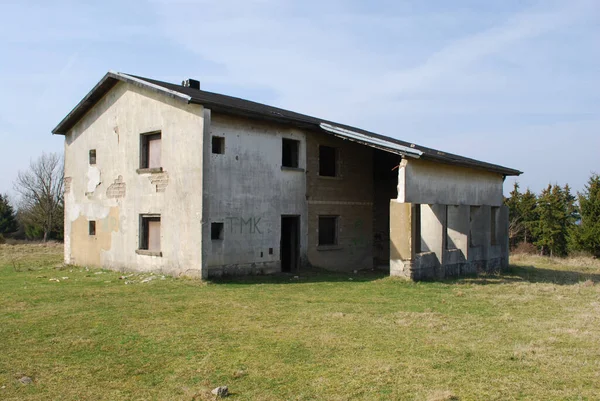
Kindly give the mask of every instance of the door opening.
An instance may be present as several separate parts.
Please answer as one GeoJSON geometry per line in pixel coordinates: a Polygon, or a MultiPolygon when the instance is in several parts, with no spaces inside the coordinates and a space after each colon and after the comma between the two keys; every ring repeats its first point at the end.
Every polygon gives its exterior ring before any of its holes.
{"type": "Polygon", "coordinates": [[[280,250],[281,268],[282,272],[293,272],[298,271],[299,267],[300,251],[299,253],[300,243],[300,220],[299,216],[282,216],[281,221],[281,239],[280,250]]]}

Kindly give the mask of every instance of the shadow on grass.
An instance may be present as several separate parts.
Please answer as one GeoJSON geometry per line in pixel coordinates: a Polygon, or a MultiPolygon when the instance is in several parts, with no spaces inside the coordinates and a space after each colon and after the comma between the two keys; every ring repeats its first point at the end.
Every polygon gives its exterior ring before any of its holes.
{"type": "MultiPolygon", "coordinates": [[[[520,265],[510,265],[508,269],[498,274],[484,274],[452,278],[438,281],[443,283],[456,284],[464,283],[484,285],[525,282],[532,283],[549,283],[559,285],[573,285],[590,280],[595,283],[600,283],[600,274],[574,271],[557,270],[520,265]]],[[[209,282],[216,284],[238,284],[242,285],[255,284],[293,284],[329,282],[333,283],[340,282],[357,283],[374,281],[389,277],[389,272],[381,270],[361,270],[356,273],[350,272],[332,272],[316,268],[306,268],[297,273],[281,273],[266,275],[242,276],[228,276],[210,279],[209,282]]]]}
{"type": "Polygon", "coordinates": [[[522,265],[510,265],[508,269],[498,274],[484,274],[477,276],[459,278],[449,281],[459,283],[459,282],[484,285],[521,282],[536,283],[549,283],[559,285],[574,285],[589,280],[595,283],[600,283],[600,274],[574,271],[556,270],[545,268],[540,268],[530,265],[526,266],[522,265]]]}
{"type": "Polygon", "coordinates": [[[388,272],[380,270],[361,270],[356,273],[350,272],[333,272],[315,268],[303,268],[301,271],[293,273],[280,273],[265,275],[239,276],[226,276],[219,278],[213,278],[209,280],[210,283],[219,284],[300,284],[304,283],[337,282],[342,282],[355,283],[375,281],[389,276],[388,272]]]}

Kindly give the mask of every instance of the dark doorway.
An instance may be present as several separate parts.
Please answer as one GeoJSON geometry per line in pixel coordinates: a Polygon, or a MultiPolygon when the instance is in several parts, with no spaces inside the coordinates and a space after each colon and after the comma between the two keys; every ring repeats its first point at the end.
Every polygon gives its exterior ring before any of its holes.
{"type": "Polygon", "coordinates": [[[299,216],[282,216],[281,221],[281,242],[280,246],[281,268],[282,272],[293,272],[298,271],[299,265],[299,258],[300,254],[299,250],[300,246],[300,221],[299,216]]]}

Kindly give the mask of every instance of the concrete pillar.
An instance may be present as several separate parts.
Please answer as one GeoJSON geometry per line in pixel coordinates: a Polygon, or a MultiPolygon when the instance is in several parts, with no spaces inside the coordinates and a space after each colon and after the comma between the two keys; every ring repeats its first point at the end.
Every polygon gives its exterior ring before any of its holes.
{"type": "Polygon", "coordinates": [[[498,234],[497,238],[501,249],[501,269],[508,269],[509,259],[509,210],[507,206],[502,205],[499,210],[497,226],[498,224],[498,234]]]}
{"type": "Polygon", "coordinates": [[[208,279],[208,258],[210,251],[211,242],[210,211],[210,198],[209,177],[211,154],[211,109],[204,108],[203,122],[202,160],[202,168],[204,173],[202,175],[202,197],[201,236],[201,275],[202,279],[208,279]]]}
{"type": "Polygon", "coordinates": [[[411,274],[412,262],[414,258],[414,241],[413,236],[416,223],[414,218],[415,214],[414,211],[415,205],[408,203],[403,203],[396,200],[390,200],[390,275],[409,278],[412,278],[411,274]]]}
{"type": "MultiPolygon", "coordinates": [[[[435,277],[442,278],[444,274],[442,267],[444,263],[445,233],[446,219],[446,205],[435,204],[433,205],[421,205],[421,248],[423,252],[431,252],[435,254],[435,262],[433,268],[435,277]]],[[[426,273],[425,276],[431,275],[426,273]]]]}
{"type": "Polygon", "coordinates": [[[469,229],[469,206],[463,205],[454,206],[450,204],[447,208],[447,232],[446,247],[448,250],[452,249],[456,249],[460,251],[462,260],[465,261],[468,257],[468,251],[469,245],[468,241],[469,229]]]}
{"type": "Polygon", "coordinates": [[[470,206],[470,223],[469,246],[468,260],[472,264],[474,271],[479,271],[487,269],[487,262],[489,255],[489,251],[491,238],[490,234],[491,224],[490,222],[491,210],[490,206],[484,205],[480,206],[470,206]]]}

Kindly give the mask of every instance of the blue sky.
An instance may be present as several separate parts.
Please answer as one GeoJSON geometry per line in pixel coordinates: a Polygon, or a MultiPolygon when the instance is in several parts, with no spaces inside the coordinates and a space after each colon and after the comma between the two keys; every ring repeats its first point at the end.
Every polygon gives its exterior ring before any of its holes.
{"type": "MultiPolygon", "coordinates": [[[[109,69],[175,82],[192,77],[200,80],[203,89],[237,96],[352,125],[408,141],[526,171],[519,182],[537,192],[549,183],[568,184],[580,191],[592,171],[600,172],[600,0],[540,1],[495,0],[411,1],[244,0],[59,2],[0,1],[0,193],[10,192],[18,170],[26,169],[30,160],[45,151],[63,151],[63,137],[50,135],[51,130],[109,69]]],[[[509,192],[513,180],[507,179],[504,192],[509,192]]]]}

